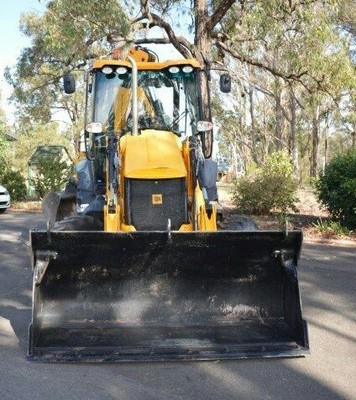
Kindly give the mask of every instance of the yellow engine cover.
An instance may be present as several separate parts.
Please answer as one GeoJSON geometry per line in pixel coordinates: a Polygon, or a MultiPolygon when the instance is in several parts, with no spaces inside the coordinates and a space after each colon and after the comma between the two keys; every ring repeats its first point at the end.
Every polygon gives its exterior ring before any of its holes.
{"type": "Polygon", "coordinates": [[[182,144],[179,138],[171,132],[151,130],[149,129],[142,131],[141,135],[135,136],[128,134],[120,138],[121,170],[123,177],[137,179],[160,179],[179,178],[187,176],[187,172],[182,154],[182,144]]]}

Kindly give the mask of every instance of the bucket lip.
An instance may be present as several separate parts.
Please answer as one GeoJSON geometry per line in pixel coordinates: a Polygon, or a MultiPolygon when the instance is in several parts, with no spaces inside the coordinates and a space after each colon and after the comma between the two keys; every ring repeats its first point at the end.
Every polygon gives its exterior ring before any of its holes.
{"type": "Polygon", "coordinates": [[[103,237],[131,237],[131,238],[148,236],[157,237],[161,236],[178,237],[218,237],[224,236],[228,237],[232,236],[241,237],[260,237],[281,238],[285,239],[292,238],[298,238],[299,240],[303,240],[303,231],[299,229],[291,230],[287,232],[282,230],[252,230],[250,231],[246,230],[242,231],[236,230],[206,231],[137,231],[132,231],[128,232],[122,231],[113,232],[86,230],[87,231],[71,230],[63,231],[31,229],[30,232],[30,236],[41,235],[54,235],[59,237],[69,235],[74,235],[76,236],[81,235],[86,236],[99,235],[103,237]]]}
{"type": "Polygon", "coordinates": [[[97,347],[87,347],[75,348],[65,347],[51,348],[42,347],[44,348],[35,347],[28,352],[27,356],[27,360],[34,362],[59,363],[97,363],[101,362],[108,363],[150,362],[185,361],[205,361],[228,360],[251,359],[274,358],[290,358],[303,357],[311,353],[308,345],[304,346],[295,343],[291,344],[267,344],[257,345],[240,345],[229,348],[222,348],[213,350],[203,349],[176,352],[167,350],[157,351],[136,347],[125,350],[119,347],[111,347],[107,348],[97,347]]]}

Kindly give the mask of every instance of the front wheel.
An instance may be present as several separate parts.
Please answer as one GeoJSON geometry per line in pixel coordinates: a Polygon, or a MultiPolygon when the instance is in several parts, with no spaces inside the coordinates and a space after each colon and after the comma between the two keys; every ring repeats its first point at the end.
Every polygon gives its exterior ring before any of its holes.
{"type": "Polygon", "coordinates": [[[244,215],[232,215],[229,222],[228,223],[226,229],[230,230],[243,231],[256,231],[257,227],[255,223],[251,217],[244,215]]]}
{"type": "Polygon", "coordinates": [[[94,218],[86,215],[75,215],[73,216],[64,218],[64,219],[55,223],[53,230],[56,231],[103,231],[103,226],[101,222],[94,218]]]}

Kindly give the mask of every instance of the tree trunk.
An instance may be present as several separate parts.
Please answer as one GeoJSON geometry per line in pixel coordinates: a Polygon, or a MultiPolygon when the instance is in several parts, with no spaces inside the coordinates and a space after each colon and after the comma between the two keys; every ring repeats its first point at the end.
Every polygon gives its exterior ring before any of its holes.
{"type": "Polygon", "coordinates": [[[284,145],[284,129],[285,121],[282,108],[282,90],[280,86],[280,80],[277,76],[275,79],[276,84],[275,95],[275,118],[276,122],[275,131],[275,147],[277,151],[279,151],[283,149],[284,145]]]}
{"type": "MultiPolygon", "coordinates": [[[[196,50],[196,56],[202,68],[199,78],[199,86],[201,97],[201,111],[203,120],[212,121],[211,107],[210,102],[210,89],[209,91],[210,78],[211,41],[210,34],[207,28],[207,23],[209,18],[206,0],[194,0],[195,26],[195,38],[194,43],[196,50]]],[[[203,148],[205,156],[209,156],[213,143],[213,132],[211,131],[205,133],[203,137],[203,148]]]]}
{"type": "Polygon", "coordinates": [[[295,96],[292,89],[290,89],[290,110],[291,114],[290,127],[290,151],[292,158],[293,166],[294,170],[294,174],[296,178],[299,178],[299,174],[298,151],[298,144],[296,136],[296,101],[295,96]]]}
{"type": "MultiPolygon", "coordinates": [[[[282,91],[280,79],[277,75],[274,79],[275,83],[275,122],[276,120],[275,127],[275,148],[277,152],[283,149],[283,143],[284,117],[282,107],[282,91]]],[[[274,53],[273,62],[274,69],[279,67],[279,58],[278,49],[277,48],[274,53]]]]}
{"type": "Polygon", "coordinates": [[[252,157],[255,162],[258,163],[258,161],[256,151],[256,128],[254,110],[254,91],[253,86],[250,85],[248,94],[249,96],[249,108],[251,123],[251,139],[252,157]]]}
{"type": "Polygon", "coordinates": [[[319,152],[320,134],[320,107],[321,106],[317,105],[313,119],[312,138],[312,150],[310,162],[310,177],[316,177],[318,172],[318,156],[319,152]]]}
{"type": "Polygon", "coordinates": [[[324,145],[324,153],[323,164],[322,168],[323,174],[325,173],[326,163],[327,165],[328,151],[328,129],[325,130],[324,145]]]}
{"type": "Polygon", "coordinates": [[[204,71],[201,75],[200,80],[200,87],[202,98],[202,111],[204,119],[211,120],[210,97],[208,89],[208,82],[210,79],[210,70],[211,48],[211,42],[210,33],[207,29],[208,15],[206,0],[194,0],[195,26],[195,39],[194,43],[197,57],[204,71]]]}

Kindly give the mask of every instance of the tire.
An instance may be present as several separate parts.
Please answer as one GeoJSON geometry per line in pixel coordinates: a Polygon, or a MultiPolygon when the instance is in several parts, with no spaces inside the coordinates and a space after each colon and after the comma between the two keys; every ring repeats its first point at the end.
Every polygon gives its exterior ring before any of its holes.
{"type": "Polygon", "coordinates": [[[6,213],[4,212],[8,209],[6,208],[2,208],[4,209],[0,209],[0,214],[6,213]]]}
{"type": "Polygon", "coordinates": [[[73,216],[64,218],[63,220],[56,222],[53,228],[53,231],[102,231],[103,227],[102,223],[96,219],[86,215],[75,215],[73,216]]]}
{"type": "Polygon", "coordinates": [[[256,231],[257,227],[255,223],[252,218],[244,215],[234,215],[230,222],[229,223],[227,229],[231,230],[246,231],[256,231]]]}

